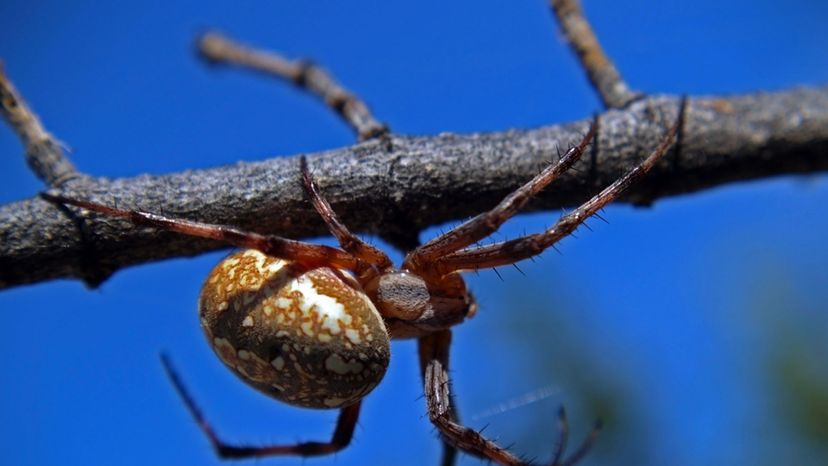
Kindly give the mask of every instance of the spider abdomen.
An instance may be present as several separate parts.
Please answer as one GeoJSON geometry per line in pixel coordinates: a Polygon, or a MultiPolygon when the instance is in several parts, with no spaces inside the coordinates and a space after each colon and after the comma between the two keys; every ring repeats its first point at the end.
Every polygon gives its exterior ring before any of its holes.
{"type": "Polygon", "coordinates": [[[201,323],[210,344],[225,364],[250,385],[282,401],[299,406],[317,408],[339,408],[356,402],[372,390],[382,379],[390,358],[389,337],[381,316],[355,280],[344,272],[327,268],[308,269],[291,262],[268,256],[256,250],[248,250],[229,256],[215,267],[205,282],[199,302],[201,323]]]}

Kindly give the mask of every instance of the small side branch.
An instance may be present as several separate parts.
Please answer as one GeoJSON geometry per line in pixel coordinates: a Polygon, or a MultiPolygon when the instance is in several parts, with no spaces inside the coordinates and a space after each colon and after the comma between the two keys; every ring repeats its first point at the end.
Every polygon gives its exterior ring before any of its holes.
{"type": "Polygon", "coordinates": [[[567,40],[573,49],[586,72],[589,80],[600,96],[605,107],[618,109],[625,107],[638,96],[626,84],[613,64],[606,55],[582,11],[578,0],[550,0],[553,12],[567,40]]]}
{"type": "Polygon", "coordinates": [[[17,134],[25,149],[25,154],[28,164],[38,177],[50,186],[59,186],[68,179],[77,176],[76,169],[64,154],[60,144],[52,135],[48,133],[9,79],[0,64],[0,111],[8,124],[17,134]]]}
{"type": "Polygon", "coordinates": [[[343,87],[325,71],[308,60],[289,60],[272,52],[257,50],[240,45],[217,33],[207,33],[198,42],[198,49],[202,57],[213,64],[232,65],[257,71],[289,81],[322,99],[326,104],[340,115],[356,132],[360,141],[363,141],[388,134],[388,128],[374,118],[366,104],[355,95],[343,87]]]}

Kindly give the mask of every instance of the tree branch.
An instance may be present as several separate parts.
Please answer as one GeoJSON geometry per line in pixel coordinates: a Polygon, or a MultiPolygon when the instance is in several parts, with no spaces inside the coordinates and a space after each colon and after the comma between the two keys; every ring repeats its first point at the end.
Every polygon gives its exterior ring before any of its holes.
{"type": "Polygon", "coordinates": [[[599,95],[606,108],[622,108],[641,95],[631,91],[612,62],[604,52],[589,23],[583,13],[578,0],[549,0],[554,15],[571,48],[575,53],[590,82],[599,95]]]}
{"type": "Polygon", "coordinates": [[[6,75],[0,63],[0,113],[10,126],[16,133],[24,146],[26,159],[29,166],[40,179],[51,186],[58,186],[69,179],[78,175],[75,168],[64,154],[59,142],[48,132],[44,128],[39,119],[30,108],[6,75]]]}
{"type": "MultiPolygon", "coordinates": [[[[353,231],[377,234],[399,245],[425,227],[479,213],[535,174],[546,163],[556,157],[557,150],[577,141],[591,121],[587,120],[535,129],[471,135],[390,136],[388,141],[376,140],[308,156],[310,169],[337,213],[353,231]]],[[[728,97],[690,98],[679,146],[625,197],[625,201],[644,206],[664,197],[707,189],[732,182],[793,173],[812,173],[828,170],[828,86],[728,97]]],[[[327,234],[324,226],[303,194],[297,156],[165,175],[114,179],[83,177],[65,182],[61,191],[72,197],[214,223],[223,223],[293,238],[327,234]]],[[[189,256],[223,247],[215,242],[135,227],[123,220],[96,216],[82,217],[37,197],[0,207],[0,288],[60,278],[80,278],[93,287],[117,270],[132,265],[175,257],[189,256]]],[[[657,96],[636,101],[624,110],[611,110],[601,115],[601,129],[595,149],[529,206],[529,210],[552,209],[578,204],[635,164],[657,145],[676,114],[679,98],[672,96],[657,96]]]]}
{"type": "Polygon", "coordinates": [[[204,35],[198,42],[198,49],[202,57],[212,64],[231,65],[261,72],[274,77],[287,80],[322,99],[329,107],[340,115],[344,121],[352,127],[361,141],[386,135],[388,131],[387,127],[374,118],[366,104],[354,94],[343,87],[324,70],[308,60],[291,61],[274,52],[257,50],[240,45],[214,32],[204,35]]]}

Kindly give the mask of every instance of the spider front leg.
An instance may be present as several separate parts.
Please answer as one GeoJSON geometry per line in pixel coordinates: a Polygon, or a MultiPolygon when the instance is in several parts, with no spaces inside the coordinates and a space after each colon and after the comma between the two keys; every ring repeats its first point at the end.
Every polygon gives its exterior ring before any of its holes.
{"type": "MultiPolygon", "coordinates": [[[[450,382],[448,373],[449,349],[451,342],[451,330],[444,330],[421,337],[418,341],[420,362],[429,418],[440,432],[445,443],[474,456],[491,461],[503,466],[529,466],[533,463],[525,462],[486,438],[477,431],[462,425],[458,422],[451,404],[450,382]]],[[[567,458],[563,458],[568,432],[565,414],[562,409],[559,416],[560,430],[555,455],[549,466],[570,466],[575,464],[586,454],[593,443],[601,425],[597,425],[574,454],[567,458]]],[[[449,454],[444,454],[444,465],[451,463],[453,456],[449,454]]]]}
{"type": "Polygon", "coordinates": [[[679,111],[679,117],[658,145],[645,160],[586,202],[568,214],[563,216],[553,225],[544,232],[490,245],[460,250],[440,257],[425,266],[427,271],[440,276],[462,270],[469,270],[513,264],[522,260],[538,255],[563,238],[571,234],[590,217],[622,195],[628,187],[634,184],[646,174],[664,155],[672,145],[678,133],[686,103],[682,101],[679,111]]]}
{"type": "Polygon", "coordinates": [[[578,144],[568,149],[564,155],[555,163],[549,165],[528,182],[507,196],[494,208],[472,218],[448,232],[432,240],[418,248],[407,256],[402,267],[416,270],[427,268],[430,263],[442,256],[452,253],[477,242],[492,234],[504,223],[518,212],[531,199],[566,171],[579,159],[595,136],[598,130],[599,121],[596,115],[586,134],[578,144]]]}
{"type": "Polygon", "coordinates": [[[161,359],[166,372],[190,413],[213,446],[218,456],[222,458],[230,458],[239,459],[255,457],[276,456],[299,456],[306,457],[333,454],[343,449],[349,445],[353,435],[360,411],[361,401],[357,402],[340,410],[335,429],[329,442],[306,442],[284,445],[256,446],[231,445],[220,439],[188,392],[185,386],[166,355],[162,354],[161,359]]]}
{"type": "Polygon", "coordinates": [[[309,171],[306,157],[302,156],[300,162],[303,184],[305,191],[315,208],[325,222],[332,235],[336,237],[343,249],[365,262],[374,266],[381,271],[391,268],[393,264],[389,257],[377,248],[366,243],[349,231],[346,227],[338,218],[328,202],[322,195],[317,184],[312,177],[309,171]]]}

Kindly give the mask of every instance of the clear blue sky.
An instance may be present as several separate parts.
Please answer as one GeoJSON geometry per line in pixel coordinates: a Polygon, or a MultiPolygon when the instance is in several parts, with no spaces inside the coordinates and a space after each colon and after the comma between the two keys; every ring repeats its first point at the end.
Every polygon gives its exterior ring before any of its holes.
{"type": "MultiPolygon", "coordinates": [[[[789,380],[828,379],[824,366],[809,364],[826,358],[828,258],[828,178],[817,175],[745,183],[658,202],[652,209],[611,206],[602,221],[535,263],[521,265],[527,277],[504,268],[502,282],[490,271],[468,278],[482,306],[477,318],[456,329],[452,363],[460,410],[471,423],[521,452],[545,458],[551,453],[557,405],[568,405],[577,439],[596,415],[608,417],[609,429],[588,464],[818,464],[820,438],[801,433],[803,410],[791,406],[789,380]],[[529,406],[481,418],[492,406],[549,386],[554,394],[529,406]]],[[[0,7],[0,54],[8,72],[51,131],[73,148],[72,161],[87,174],[115,177],[178,171],[344,146],[353,142],[351,131],[317,101],[284,84],[246,73],[208,69],[191,54],[196,33],[213,27],[249,43],[318,61],[367,101],[378,117],[405,134],[488,131],[533,127],[587,117],[600,106],[551,19],[544,0],[418,1],[191,2],[3,1],[0,7]]],[[[223,368],[203,340],[194,308],[202,279],[225,252],[123,270],[94,292],[73,281],[48,283],[0,292],[0,463],[8,465],[214,464],[219,462],[175,395],[159,364],[158,352],[168,351],[217,430],[229,440],[259,443],[328,438],[336,413],[289,408],[252,391],[223,368]]],[[[828,3],[820,1],[667,1],[586,2],[587,13],[610,55],[633,88],[651,93],[730,94],[828,82],[828,3]]],[[[387,379],[366,401],[353,446],[335,457],[306,460],[305,465],[436,464],[440,447],[425,415],[412,342],[395,343],[387,379]]],[[[15,135],[0,127],[0,203],[30,197],[43,188],[26,167],[15,135]]],[[[522,216],[502,231],[507,238],[544,228],[558,213],[522,216]]],[[[304,464],[299,459],[267,459],[254,464],[304,464]]]]}

